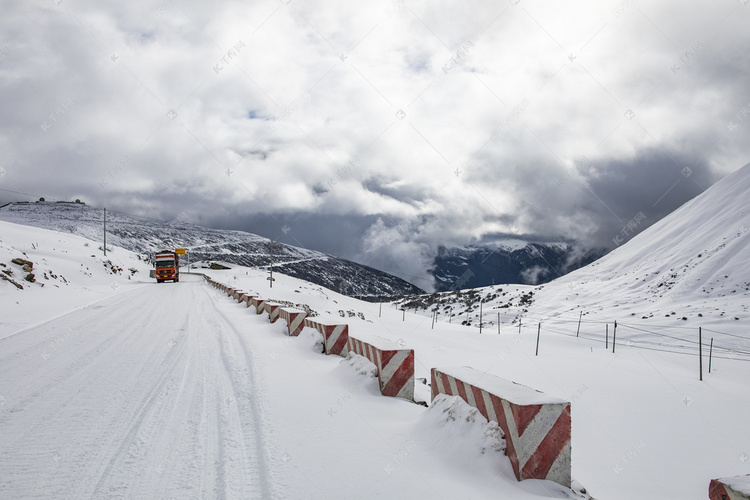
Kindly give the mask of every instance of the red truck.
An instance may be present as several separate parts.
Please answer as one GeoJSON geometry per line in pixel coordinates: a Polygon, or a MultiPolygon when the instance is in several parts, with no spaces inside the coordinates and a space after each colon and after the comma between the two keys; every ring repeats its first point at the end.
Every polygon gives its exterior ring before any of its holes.
{"type": "Polygon", "coordinates": [[[173,251],[162,251],[155,254],[155,271],[157,282],[158,283],[168,280],[173,280],[175,283],[179,281],[179,255],[173,251]]]}

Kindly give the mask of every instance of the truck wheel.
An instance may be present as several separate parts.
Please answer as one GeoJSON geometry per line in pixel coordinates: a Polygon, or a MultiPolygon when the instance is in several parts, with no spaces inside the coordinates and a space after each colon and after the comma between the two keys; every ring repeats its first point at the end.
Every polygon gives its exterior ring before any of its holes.
{"type": "Polygon", "coordinates": [[[177,282],[179,282],[179,278],[175,278],[174,280],[175,284],[177,282]]]}
{"type": "Polygon", "coordinates": [[[162,283],[163,281],[164,280],[158,279],[157,278],[157,283],[162,283]]]}

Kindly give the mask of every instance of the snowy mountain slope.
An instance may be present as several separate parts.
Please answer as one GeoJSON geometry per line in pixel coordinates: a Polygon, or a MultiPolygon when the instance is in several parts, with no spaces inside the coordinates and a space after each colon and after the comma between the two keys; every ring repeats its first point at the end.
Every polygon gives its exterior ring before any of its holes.
{"type": "MultiPolygon", "coordinates": [[[[209,229],[177,220],[167,223],[156,220],[107,211],[107,243],[125,248],[138,253],[152,253],[166,248],[185,247],[189,249],[191,261],[217,261],[248,266],[268,266],[273,251],[274,270],[314,282],[349,295],[368,297],[386,297],[422,293],[421,289],[401,279],[370,267],[319,252],[275,242],[272,249],[269,239],[241,231],[209,229]]],[[[12,203],[0,208],[0,220],[35,226],[79,235],[100,242],[103,236],[103,211],[79,203],[57,202],[36,202],[32,203],[12,203]]]]}
{"type": "Polygon", "coordinates": [[[704,316],[749,319],[747,306],[750,302],[750,210],[748,203],[750,192],[750,165],[746,165],[719,182],[700,195],[598,261],[557,280],[539,298],[564,294],[565,287],[575,292],[575,300],[589,308],[606,308],[611,304],[643,304],[642,315],[663,316],[672,310],[682,311],[670,316],[694,318],[701,312],[704,316]],[[601,297],[599,286],[607,286],[607,297],[601,297]]]}
{"type": "Polygon", "coordinates": [[[8,281],[0,280],[0,301],[2,305],[0,319],[0,339],[16,333],[40,321],[83,307],[133,288],[137,288],[147,281],[150,267],[140,256],[122,248],[113,247],[106,257],[95,242],[79,236],[0,221],[0,273],[19,285],[22,289],[8,281]],[[31,262],[34,282],[27,281],[28,272],[21,265],[11,262],[15,259],[21,259],[31,262]]]}
{"type": "Polygon", "coordinates": [[[531,321],[548,321],[555,318],[577,320],[580,313],[590,318],[594,315],[612,321],[642,320],[646,323],[659,323],[674,327],[697,327],[701,325],[715,324],[731,330],[742,329],[750,317],[750,207],[747,202],[750,191],[750,164],[735,172],[677,210],[599,260],[542,286],[502,285],[480,289],[406,299],[398,303],[423,309],[439,307],[443,315],[453,307],[453,314],[477,326],[479,298],[483,300],[488,325],[496,325],[495,313],[517,311],[506,322],[511,323],[524,315],[531,321]]]}

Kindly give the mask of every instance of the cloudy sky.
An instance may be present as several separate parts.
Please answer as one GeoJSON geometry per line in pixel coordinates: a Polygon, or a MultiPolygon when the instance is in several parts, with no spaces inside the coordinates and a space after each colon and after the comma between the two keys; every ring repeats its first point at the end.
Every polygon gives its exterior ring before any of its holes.
{"type": "Polygon", "coordinates": [[[206,2],[182,0],[111,2],[88,0],[31,0],[4,4],[0,34],[0,201],[80,198],[88,204],[145,216],[244,230],[356,260],[400,275],[420,285],[437,246],[494,242],[510,236],[535,241],[575,241],[582,245],[614,247],[750,160],[750,7],[746,0],[442,1],[383,0],[370,2],[287,0],[206,2]]]}

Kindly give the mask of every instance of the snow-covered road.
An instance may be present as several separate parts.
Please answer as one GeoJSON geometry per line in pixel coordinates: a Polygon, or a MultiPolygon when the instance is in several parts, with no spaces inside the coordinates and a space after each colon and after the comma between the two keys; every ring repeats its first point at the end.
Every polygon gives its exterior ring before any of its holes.
{"type": "MultiPolygon", "coordinates": [[[[426,495],[435,498],[484,498],[501,489],[507,499],[567,498],[555,483],[532,481],[517,483],[502,449],[496,425],[483,423],[465,409],[427,408],[402,399],[381,397],[371,365],[363,359],[321,355],[321,334],[307,328],[298,338],[287,337],[283,321],[274,324],[193,276],[183,275],[179,283],[125,282],[96,303],[79,290],[71,290],[90,305],[71,307],[68,314],[39,303],[33,325],[0,338],[0,499],[9,498],[196,498],[412,498],[426,495]]],[[[301,298],[304,282],[281,276],[274,291],[301,298]]]]}
{"type": "MultiPolygon", "coordinates": [[[[0,379],[0,499],[15,498],[315,498],[503,498],[511,500],[571,498],[571,492],[547,481],[516,481],[497,430],[466,407],[433,404],[427,408],[402,399],[382,397],[368,361],[321,355],[321,335],[308,327],[297,337],[287,337],[284,321],[273,323],[194,276],[184,275],[179,283],[157,283],[93,272],[93,276],[47,257],[35,259],[88,285],[55,285],[58,281],[20,291],[8,286],[0,299],[0,379]]],[[[715,358],[713,372],[701,383],[695,376],[693,358],[629,348],[626,341],[615,356],[585,338],[545,333],[555,325],[545,324],[539,356],[532,356],[537,332],[481,335],[475,330],[441,321],[432,329],[429,318],[351,299],[280,273],[271,290],[264,272],[241,268],[210,272],[215,279],[272,300],[305,304],[325,317],[346,318],[352,334],[377,335],[415,347],[418,393],[427,398],[430,367],[468,365],[573,400],[573,475],[598,498],[699,498],[711,478],[744,473],[748,447],[745,419],[747,362],[715,358]]]]}
{"type": "Polygon", "coordinates": [[[238,332],[215,308],[216,296],[195,276],[185,276],[179,285],[144,285],[0,341],[0,381],[1,395],[0,491],[3,498],[266,498],[277,497],[264,438],[267,424],[263,411],[263,388],[255,383],[254,358],[238,332]]]}

